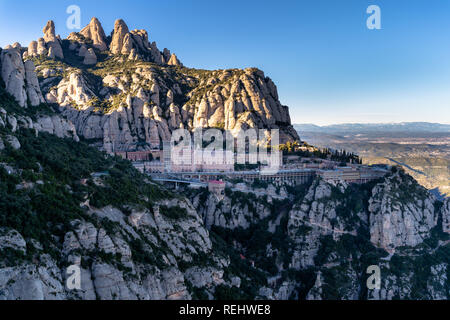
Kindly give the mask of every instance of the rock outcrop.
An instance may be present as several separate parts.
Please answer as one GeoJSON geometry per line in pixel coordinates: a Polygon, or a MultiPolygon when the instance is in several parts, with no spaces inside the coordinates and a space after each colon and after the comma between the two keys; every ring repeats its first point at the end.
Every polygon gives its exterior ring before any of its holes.
{"type": "Polygon", "coordinates": [[[88,39],[92,40],[93,44],[94,47],[101,51],[106,51],[108,48],[106,41],[106,36],[103,29],[101,24],[97,18],[93,17],[88,25],[80,31],[80,34],[84,36],[87,40],[88,39]]]}
{"type": "Polygon", "coordinates": [[[168,74],[162,76],[152,67],[137,64],[128,75],[112,73],[105,75],[98,99],[106,101],[113,106],[107,113],[101,114],[94,112],[89,106],[89,101],[95,96],[87,81],[81,81],[82,75],[75,78],[71,75],[69,81],[64,79],[46,95],[47,101],[66,107],[77,104],[77,109],[85,110],[81,113],[66,108],[64,112],[77,127],[80,135],[90,139],[99,139],[103,141],[104,150],[112,152],[112,144],[116,151],[134,145],[138,141],[145,141],[149,147],[156,147],[170,136],[171,131],[180,128],[191,130],[200,127],[215,127],[230,130],[237,134],[241,129],[256,128],[279,129],[281,142],[298,139],[298,135],[290,124],[289,110],[280,104],[275,85],[260,71],[253,69],[242,71],[226,71],[208,72],[205,76],[198,74],[196,79],[181,73],[176,79],[168,74]],[[67,90],[68,83],[76,80],[78,89],[73,91],[67,90]],[[87,124],[100,126],[95,128],[86,128],[87,124]],[[191,90],[184,91],[180,88],[192,86],[191,90]]]}
{"type": "MultiPolygon", "coordinates": [[[[216,258],[218,268],[196,266],[193,257],[199,254],[210,254],[214,255],[207,232],[193,209],[189,204],[177,201],[167,201],[161,204],[167,208],[180,206],[187,212],[185,217],[176,221],[166,218],[162,210],[155,206],[155,212],[143,211],[135,211],[128,217],[119,210],[111,207],[91,211],[94,219],[105,219],[124,233],[111,233],[88,222],[77,220],[72,221],[72,230],[65,234],[61,253],[67,263],[81,268],[81,290],[70,290],[65,284],[65,270],[58,268],[55,260],[47,255],[41,256],[45,262],[40,269],[31,264],[24,264],[14,267],[0,268],[0,299],[25,299],[38,300],[42,299],[127,300],[167,300],[191,299],[191,295],[187,288],[187,283],[196,287],[212,287],[225,283],[222,269],[229,262],[216,258]],[[139,260],[136,256],[137,252],[129,245],[130,241],[145,243],[142,254],[161,261],[156,265],[150,265],[139,260]],[[91,262],[89,257],[94,251],[113,258],[108,260],[97,259],[91,262]],[[180,272],[177,261],[193,264],[191,268],[184,274],[180,272]],[[164,246],[168,249],[164,255],[160,255],[152,249],[164,246]],[[85,267],[86,263],[90,263],[89,269],[85,267]],[[175,234],[174,228],[180,231],[175,234]]],[[[25,250],[26,242],[17,231],[12,230],[3,235],[0,229],[0,239],[4,239],[0,245],[12,247],[18,250],[25,250]]]]}
{"type": "Polygon", "coordinates": [[[47,102],[52,103],[56,103],[63,107],[71,106],[75,105],[82,110],[89,108],[89,103],[95,96],[91,89],[87,86],[87,82],[81,73],[77,72],[70,73],[69,79],[64,79],[59,83],[57,87],[52,89],[47,93],[46,98],[47,102]]]}
{"type": "Polygon", "coordinates": [[[63,51],[59,37],[55,35],[55,26],[54,22],[50,20],[43,29],[44,37],[40,38],[36,41],[31,41],[25,54],[25,58],[29,58],[42,55],[46,55],[48,58],[53,59],[55,58],[64,59],[64,55],[63,51]]]}
{"type": "Polygon", "coordinates": [[[22,58],[18,50],[14,49],[4,49],[1,53],[1,69],[2,73],[1,75],[6,87],[6,91],[12,95],[16,100],[20,106],[24,107],[26,105],[27,97],[25,86],[25,68],[23,63],[22,58]]]}
{"type": "Polygon", "coordinates": [[[349,219],[338,214],[339,207],[345,204],[340,199],[342,194],[346,191],[347,184],[340,184],[334,186],[322,180],[319,180],[314,182],[303,200],[303,202],[295,206],[289,214],[288,227],[288,235],[296,245],[292,257],[291,266],[297,269],[307,268],[315,264],[314,260],[320,248],[320,241],[322,237],[329,236],[334,240],[338,240],[344,235],[356,235],[356,231],[362,222],[358,215],[363,215],[359,212],[355,212],[355,219],[349,219]]]}
{"type": "Polygon", "coordinates": [[[175,54],[172,54],[168,62],[168,65],[177,66],[182,66],[181,62],[180,62],[175,54]]]}
{"type": "MultiPolygon", "coordinates": [[[[167,66],[183,66],[178,57],[167,49],[159,51],[155,42],[150,43],[146,30],[129,30],[125,22],[119,19],[115,23],[109,47],[111,62],[93,72],[74,67],[40,68],[38,76],[42,77],[41,89],[47,102],[61,105],[64,114],[74,123],[80,135],[86,138],[103,141],[103,149],[108,152],[115,150],[126,150],[139,142],[140,148],[146,149],[160,146],[161,142],[169,138],[172,131],[182,127],[191,130],[210,127],[230,130],[234,133],[251,128],[279,129],[281,142],[300,139],[291,125],[288,109],[279,102],[277,90],[273,82],[257,69],[206,71],[191,69],[171,68],[167,66]],[[120,65],[127,62],[127,73],[121,72],[120,65]],[[99,76],[104,80],[97,83],[99,76]]],[[[108,47],[107,39],[99,20],[95,18],[79,33],[71,33],[68,38],[70,50],[80,57],[80,62],[87,66],[96,66],[102,57],[98,57],[94,50],[105,51],[108,47]]],[[[41,55],[63,59],[63,54],[59,38],[55,34],[55,24],[50,20],[43,30],[45,37],[31,43],[25,56],[29,58],[41,55]]],[[[28,96],[21,88],[23,76],[9,82],[10,91],[23,106],[28,97],[33,105],[42,100],[40,94],[36,90],[36,81],[32,80],[28,96]]]]}
{"type": "Polygon", "coordinates": [[[191,200],[202,217],[206,227],[209,229],[214,226],[233,230],[237,228],[248,229],[251,225],[269,217],[272,211],[268,204],[262,198],[262,192],[258,191],[257,195],[251,191],[247,193],[243,193],[239,191],[231,191],[221,199],[219,199],[213,194],[206,195],[206,202],[202,202],[202,196],[198,195],[191,200]]]}
{"type": "Polygon", "coordinates": [[[20,106],[25,107],[28,103],[32,106],[36,106],[45,101],[41,92],[35,69],[33,62],[28,60],[23,62],[20,52],[16,49],[10,49],[1,51],[1,63],[2,69],[1,76],[6,86],[6,91],[14,97],[20,106]]]}
{"type": "MultiPolygon", "coordinates": [[[[79,138],[76,132],[75,127],[71,122],[57,115],[38,115],[35,120],[28,116],[8,114],[4,109],[0,107],[0,127],[4,127],[8,124],[14,134],[19,128],[28,129],[32,129],[38,132],[44,132],[53,134],[60,138],[71,138],[79,142],[79,138]]],[[[20,145],[16,138],[8,139],[14,142],[13,144],[20,148],[20,145]]]]}
{"type": "Polygon", "coordinates": [[[19,150],[21,147],[21,145],[18,139],[13,135],[8,135],[5,137],[5,141],[15,150],[19,150]]]}
{"type": "Polygon", "coordinates": [[[64,56],[60,41],[56,35],[55,34],[55,27],[54,22],[51,20],[47,22],[47,23],[43,30],[45,43],[48,50],[48,55],[51,59],[56,57],[60,59],[64,59],[64,56]]]}
{"type": "MultiPolygon", "coordinates": [[[[147,31],[138,29],[129,31],[128,27],[122,19],[116,20],[114,29],[112,33],[112,40],[110,46],[110,52],[113,54],[120,54],[128,56],[129,60],[139,60],[153,62],[159,65],[164,65],[169,63],[170,56],[166,58],[159,50],[157,47],[156,42],[149,43],[149,37],[147,31]]],[[[170,63],[172,65],[182,65],[176,56],[174,56],[170,63]]]]}
{"type": "Polygon", "coordinates": [[[37,42],[37,54],[40,55],[46,55],[48,51],[47,50],[46,46],[45,41],[43,38],[39,38],[37,42]]]}
{"type": "Polygon", "coordinates": [[[450,199],[446,199],[442,208],[442,218],[443,232],[448,233],[450,234],[450,199]]]}
{"type": "MultiPolygon", "coordinates": [[[[125,39],[125,37],[129,34],[129,30],[127,25],[126,24],[122,19],[119,19],[115,21],[114,29],[112,35],[112,40],[110,46],[110,50],[112,54],[121,54],[124,45],[125,39]]],[[[129,40],[129,35],[128,38],[129,40]]]]}
{"type": "Polygon", "coordinates": [[[42,103],[46,102],[41,92],[39,82],[35,70],[35,64],[30,60],[24,61],[25,75],[26,89],[29,103],[33,106],[36,106],[42,103]]]}
{"type": "MultiPolygon", "coordinates": [[[[91,48],[89,48],[84,55],[84,59],[83,63],[86,65],[95,65],[97,62],[97,57],[93,49],[91,48]]],[[[80,54],[81,56],[81,53],[80,54]]]]}
{"type": "Polygon", "coordinates": [[[430,233],[430,230],[436,226],[438,218],[438,214],[435,210],[434,204],[435,200],[433,196],[430,195],[410,177],[398,172],[398,173],[386,179],[384,183],[378,185],[374,188],[372,197],[369,201],[369,217],[371,240],[374,245],[390,252],[394,251],[398,247],[402,247],[407,246],[414,247],[422,243],[430,233]]]}
{"type": "Polygon", "coordinates": [[[9,248],[14,250],[16,251],[20,251],[24,253],[26,253],[26,242],[22,236],[16,231],[14,230],[8,230],[4,228],[0,228],[0,250],[4,250],[5,248],[9,248]]]}

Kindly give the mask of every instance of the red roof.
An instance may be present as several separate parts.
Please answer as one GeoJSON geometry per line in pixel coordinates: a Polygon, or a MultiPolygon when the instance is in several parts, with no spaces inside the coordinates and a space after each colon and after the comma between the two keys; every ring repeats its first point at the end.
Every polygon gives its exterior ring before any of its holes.
{"type": "Polygon", "coordinates": [[[209,183],[214,184],[220,184],[221,185],[226,183],[222,181],[212,180],[210,181],[209,182],[209,183]]]}

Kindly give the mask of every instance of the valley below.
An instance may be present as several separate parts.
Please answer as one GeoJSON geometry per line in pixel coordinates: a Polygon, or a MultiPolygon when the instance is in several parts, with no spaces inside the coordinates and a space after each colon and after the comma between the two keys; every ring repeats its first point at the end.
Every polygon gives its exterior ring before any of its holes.
{"type": "Polygon", "coordinates": [[[424,128],[413,124],[407,126],[399,124],[386,127],[381,125],[377,127],[360,125],[349,126],[330,126],[324,127],[299,125],[295,126],[301,135],[301,139],[315,146],[324,148],[341,149],[356,153],[363,159],[363,163],[371,165],[378,164],[400,165],[422,185],[441,198],[450,196],[450,130],[444,125],[437,125],[424,128]]]}

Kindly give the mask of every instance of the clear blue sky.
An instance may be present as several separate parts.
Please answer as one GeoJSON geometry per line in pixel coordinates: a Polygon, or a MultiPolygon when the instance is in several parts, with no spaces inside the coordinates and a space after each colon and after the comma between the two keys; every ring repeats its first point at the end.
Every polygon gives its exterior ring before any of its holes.
{"type": "Polygon", "coordinates": [[[450,123],[450,0],[303,0],[291,1],[237,0],[217,1],[213,0],[89,1],[80,0],[24,1],[0,0],[0,47],[17,41],[26,47],[31,40],[42,36],[42,28],[49,18],[55,21],[57,33],[65,37],[71,32],[66,27],[66,8],[73,3],[81,7],[82,25],[87,24],[93,15],[99,18],[107,34],[111,32],[115,18],[123,18],[131,29],[137,28],[149,30],[150,41],[156,41],[160,49],[167,47],[177,54],[184,64],[190,67],[210,69],[254,66],[262,69],[278,86],[281,102],[289,106],[293,122],[322,124],[350,122],[383,122],[424,121],[450,123]],[[382,30],[367,30],[366,25],[366,9],[371,3],[381,7],[382,30]]]}

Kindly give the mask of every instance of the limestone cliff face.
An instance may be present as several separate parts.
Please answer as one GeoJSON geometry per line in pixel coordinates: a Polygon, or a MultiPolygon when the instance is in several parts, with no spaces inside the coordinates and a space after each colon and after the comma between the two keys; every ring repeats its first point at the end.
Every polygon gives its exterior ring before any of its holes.
{"type": "Polygon", "coordinates": [[[311,267],[320,267],[313,284],[306,295],[306,299],[316,300],[325,299],[379,299],[383,300],[400,299],[448,299],[450,285],[447,278],[448,262],[448,238],[442,234],[442,230],[437,230],[437,220],[441,218],[446,221],[448,202],[444,203],[442,210],[436,211],[436,199],[409,176],[400,171],[389,175],[380,182],[373,184],[369,189],[343,185],[331,185],[322,181],[315,181],[300,204],[295,205],[289,215],[288,231],[294,245],[290,266],[299,270],[311,267]],[[369,290],[365,285],[366,277],[362,276],[369,265],[379,266],[381,270],[381,289],[369,290]],[[370,250],[370,258],[366,255],[370,246],[378,250],[370,250]],[[436,241],[437,233],[439,237],[447,241],[436,241]],[[422,282],[423,288],[416,285],[422,282]]]}
{"type": "MultiPolygon", "coordinates": [[[[429,237],[433,228],[437,226],[437,221],[440,213],[435,210],[436,199],[416,183],[410,176],[398,172],[385,178],[383,182],[375,185],[368,195],[368,205],[365,209],[361,203],[361,199],[351,199],[351,192],[345,184],[332,185],[321,180],[314,183],[306,195],[302,203],[297,204],[290,213],[288,228],[289,235],[296,244],[292,262],[292,266],[296,268],[303,268],[315,265],[315,260],[320,247],[320,239],[326,236],[331,236],[336,242],[344,235],[356,236],[361,227],[367,228],[370,235],[370,240],[373,246],[383,249],[392,254],[399,248],[420,246],[429,237]],[[352,203],[356,203],[354,207],[348,205],[352,203]]],[[[444,209],[442,215],[445,222],[446,213],[444,209]]]]}
{"type": "Polygon", "coordinates": [[[50,20],[47,23],[43,30],[44,36],[45,45],[46,45],[48,52],[47,54],[49,58],[55,58],[64,59],[64,56],[60,41],[59,36],[57,37],[55,34],[55,27],[54,22],[50,20]]]}
{"type": "Polygon", "coordinates": [[[250,187],[243,192],[233,188],[227,189],[226,194],[220,198],[213,194],[198,194],[192,198],[192,202],[203,219],[205,225],[209,230],[213,226],[233,230],[239,228],[246,229],[271,215],[273,211],[272,203],[273,199],[283,200],[287,199],[287,194],[284,186],[278,192],[272,184],[265,188],[255,189],[250,187]]]}
{"type": "Polygon", "coordinates": [[[182,108],[188,115],[192,115],[192,127],[219,127],[236,132],[241,129],[255,128],[280,129],[280,139],[284,141],[298,137],[291,126],[288,108],[281,105],[278,99],[277,89],[271,79],[266,77],[262,71],[252,68],[242,70],[226,70],[207,73],[200,76],[198,86],[188,94],[190,99],[182,108]]]}
{"type": "Polygon", "coordinates": [[[5,84],[7,92],[14,96],[20,106],[24,107],[26,104],[27,96],[25,88],[25,70],[22,59],[19,52],[15,49],[6,49],[1,52],[2,78],[5,84]]]}
{"type": "Polygon", "coordinates": [[[27,106],[28,101],[31,106],[36,106],[42,103],[46,103],[41,92],[37,76],[36,76],[34,63],[28,60],[23,62],[19,49],[14,48],[10,49],[6,49],[2,51],[0,60],[1,64],[1,76],[5,84],[7,92],[14,96],[19,105],[23,107],[27,106]]]}
{"type": "Polygon", "coordinates": [[[201,191],[191,198],[207,227],[225,237],[235,250],[241,254],[241,259],[252,260],[256,268],[269,272],[266,284],[260,284],[258,291],[259,298],[272,299],[343,299],[347,300],[364,299],[447,299],[450,286],[447,275],[448,263],[449,237],[445,235],[448,218],[448,201],[441,207],[437,201],[411,178],[399,170],[381,179],[362,186],[342,183],[331,184],[319,179],[306,186],[297,201],[289,186],[286,199],[279,201],[259,198],[255,189],[241,199],[238,192],[228,191],[221,200],[214,195],[204,196],[201,191]],[[376,265],[381,269],[381,289],[369,290],[366,285],[368,267],[376,265]],[[378,199],[391,199],[390,205],[376,205],[378,199]],[[300,274],[304,279],[300,282],[286,274],[300,274]],[[443,220],[443,230],[437,228],[439,219],[443,220]],[[380,215],[383,219],[393,223],[379,223],[380,215]],[[391,203],[403,204],[395,210],[391,203]],[[405,220],[397,219],[400,214],[405,220]],[[400,185],[404,190],[399,193],[400,185]]]}
{"type": "Polygon", "coordinates": [[[80,136],[94,140],[107,152],[122,150],[160,146],[161,142],[169,138],[172,131],[179,128],[193,129],[211,127],[229,130],[235,133],[242,129],[254,128],[279,129],[281,142],[298,139],[298,135],[291,125],[288,108],[280,103],[276,85],[258,69],[208,71],[185,68],[177,56],[166,49],[159,51],[155,42],[150,43],[148,33],[144,30],[130,30],[123,20],[117,20],[109,43],[98,19],[94,18],[81,32],[70,34],[67,40],[60,41],[55,35],[55,25],[50,21],[44,29],[45,38],[30,44],[26,56],[38,64],[41,89],[47,102],[59,105],[62,111],[75,125],[80,136]],[[47,55],[51,43],[53,53],[59,52],[59,47],[64,48],[65,53],[56,55],[62,63],[55,63],[49,58],[43,60],[43,55],[47,55]],[[63,60],[64,54],[71,58],[63,60]]]}
{"type": "Polygon", "coordinates": [[[410,177],[398,173],[388,178],[384,183],[378,185],[374,188],[372,197],[369,201],[369,220],[372,243],[376,246],[393,252],[398,247],[409,246],[414,247],[422,243],[429,234],[431,229],[437,225],[438,215],[434,206],[435,198],[429,194],[410,177]]]}
{"type": "Polygon", "coordinates": [[[110,48],[111,53],[115,54],[119,54],[122,52],[122,48],[124,44],[125,37],[129,32],[129,30],[126,24],[123,20],[119,19],[120,20],[116,20],[112,37],[110,48]]]}
{"type": "Polygon", "coordinates": [[[63,113],[75,124],[80,135],[88,139],[95,139],[102,141],[104,149],[109,152],[116,150],[125,150],[133,147],[139,141],[145,141],[148,147],[160,146],[161,142],[169,138],[172,131],[179,128],[193,130],[199,127],[206,128],[210,127],[226,129],[236,133],[242,129],[257,128],[280,129],[280,138],[282,142],[299,138],[290,124],[289,110],[279,103],[275,85],[259,70],[209,72],[191,76],[181,72],[174,76],[166,71],[161,75],[155,67],[137,63],[127,75],[116,72],[108,73],[94,91],[84,78],[83,73],[75,71],[66,79],[62,79],[57,86],[50,89],[46,96],[48,102],[60,104],[63,113]],[[103,101],[111,107],[106,111],[99,110],[93,101],[103,101]],[[95,122],[99,127],[93,128],[95,122]]]}
{"type": "Polygon", "coordinates": [[[331,185],[322,180],[318,180],[311,186],[302,203],[297,204],[289,214],[288,230],[288,234],[295,244],[295,248],[293,254],[291,264],[293,268],[299,269],[314,266],[315,262],[314,259],[319,251],[321,238],[328,236],[335,240],[339,240],[344,235],[356,235],[356,230],[363,222],[362,212],[353,212],[354,217],[342,216],[338,212],[341,207],[345,205],[345,200],[340,196],[348,189],[346,184],[331,185]]]}
{"type": "Polygon", "coordinates": [[[4,109],[0,107],[0,127],[10,126],[12,133],[14,133],[19,129],[32,129],[36,131],[36,133],[43,132],[53,134],[60,138],[71,138],[79,142],[79,138],[76,132],[75,127],[71,122],[57,115],[44,115],[46,114],[38,115],[35,120],[28,116],[23,115],[11,114],[4,109]]]}
{"type": "MultiPolygon", "coordinates": [[[[110,228],[106,229],[87,221],[75,220],[71,222],[72,230],[65,234],[60,252],[64,264],[79,266],[81,270],[81,290],[69,290],[66,285],[66,271],[60,267],[62,261],[57,261],[49,255],[42,253],[40,266],[28,263],[12,267],[0,268],[0,299],[60,300],[64,299],[103,300],[175,300],[192,298],[186,283],[195,287],[213,287],[224,283],[222,268],[229,263],[226,259],[215,257],[217,267],[197,266],[194,260],[195,256],[202,254],[213,254],[209,237],[194,209],[187,203],[174,200],[161,202],[155,206],[153,211],[134,211],[127,217],[121,211],[112,207],[91,210],[93,220],[108,221],[110,228]],[[167,218],[162,211],[172,207],[183,208],[186,212],[186,217],[175,221],[167,218]],[[156,264],[145,263],[136,257],[130,243],[144,243],[139,254],[148,256],[147,260],[154,259],[156,264]],[[182,273],[179,264],[183,263],[192,265],[182,273]],[[104,256],[91,261],[93,254],[98,257],[104,256]],[[165,247],[164,254],[157,248],[165,247]],[[164,204],[164,209],[159,208],[164,204]]],[[[19,233],[13,230],[0,229],[1,250],[6,247],[26,253],[27,243],[19,233]]],[[[43,248],[36,240],[29,244],[38,254],[43,248]]]]}
{"type": "Polygon", "coordinates": [[[57,87],[52,88],[46,95],[47,102],[52,103],[56,103],[63,107],[70,106],[76,106],[77,108],[84,109],[88,108],[88,104],[91,99],[95,96],[93,92],[88,88],[86,84],[86,80],[81,73],[75,71],[71,73],[68,79],[64,79],[59,83],[57,87]]]}
{"type": "Polygon", "coordinates": [[[449,233],[450,235],[450,199],[446,199],[443,206],[442,211],[442,216],[443,232],[449,233]]]}
{"type": "MultiPolygon", "coordinates": [[[[41,92],[37,75],[35,71],[34,63],[30,60],[23,62],[19,51],[16,47],[11,49],[6,49],[1,52],[1,78],[5,84],[5,91],[13,97],[19,106],[24,107],[28,107],[33,110],[34,107],[46,102],[41,92]]],[[[20,128],[27,129],[34,129],[36,133],[45,132],[56,135],[61,138],[67,137],[79,141],[74,125],[68,120],[55,114],[37,113],[33,119],[27,115],[8,112],[0,106],[0,127],[10,127],[13,134],[20,128]]]]}

